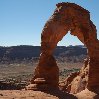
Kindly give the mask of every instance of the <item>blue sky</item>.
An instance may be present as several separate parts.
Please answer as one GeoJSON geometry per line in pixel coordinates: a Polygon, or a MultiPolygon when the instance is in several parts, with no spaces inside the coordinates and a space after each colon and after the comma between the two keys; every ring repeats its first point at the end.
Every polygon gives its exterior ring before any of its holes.
{"type": "MultiPolygon", "coordinates": [[[[99,0],[0,0],[0,46],[7,46],[24,45],[32,45],[37,46],[35,45],[40,45],[41,37],[40,38],[42,30],[45,23],[49,18],[52,14],[54,10],[56,7],[55,5],[59,2],[72,2],[80,5],[86,9],[90,11],[91,15],[91,19],[96,26],[97,27],[97,31],[98,39],[99,39],[99,4],[99,0]]],[[[78,45],[82,44],[77,38],[69,34],[68,33],[58,45],[64,46],[73,45],[78,45]]]]}

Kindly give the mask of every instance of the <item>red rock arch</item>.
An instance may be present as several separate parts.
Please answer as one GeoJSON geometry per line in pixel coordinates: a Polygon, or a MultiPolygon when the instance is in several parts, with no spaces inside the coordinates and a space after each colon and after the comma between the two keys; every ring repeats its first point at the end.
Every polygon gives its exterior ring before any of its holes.
{"type": "Polygon", "coordinates": [[[86,46],[88,50],[88,54],[90,58],[88,59],[87,66],[89,66],[88,69],[88,75],[87,73],[88,78],[87,87],[91,88],[94,86],[99,86],[99,78],[97,74],[99,71],[99,42],[97,39],[96,28],[95,26],[90,19],[90,16],[89,11],[86,10],[78,5],[77,5],[73,3],[60,3],[56,5],[57,7],[54,12],[52,16],[50,18],[46,23],[43,29],[41,36],[41,51],[40,60],[38,65],[35,71],[35,75],[32,81],[33,85],[35,83],[37,88],[39,89],[40,87],[44,85],[52,87],[56,87],[58,86],[59,78],[59,72],[58,67],[55,60],[53,56],[53,52],[59,41],[62,40],[63,36],[65,36],[68,31],[70,31],[72,35],[77,36],[80,41],[86,46]]]}

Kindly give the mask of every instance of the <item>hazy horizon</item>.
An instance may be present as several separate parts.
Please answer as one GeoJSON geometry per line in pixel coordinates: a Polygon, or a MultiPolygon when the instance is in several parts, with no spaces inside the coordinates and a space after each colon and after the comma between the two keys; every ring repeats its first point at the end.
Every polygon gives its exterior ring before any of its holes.
{"type": "MultiPolygon", "coordinates": [[[[37,46],[42,47],[39,45],[13,45],[9,46],[0,46],[1,47],[8,47],[21,46],[37,46]]],[[[66,45],[68,46],[62,45],[56,45],[59,46],[63,46],[67,47],[72,46],[85,46],[83,44],[81,45],[66,45]]]]}

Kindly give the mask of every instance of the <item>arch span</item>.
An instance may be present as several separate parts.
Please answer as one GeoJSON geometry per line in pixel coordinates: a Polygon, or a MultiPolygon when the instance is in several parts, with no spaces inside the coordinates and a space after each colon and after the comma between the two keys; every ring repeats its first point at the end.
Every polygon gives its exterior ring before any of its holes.
{"type": "Polygon", "coordinates": [[[55,6],[57,6],[53,14],[50,18],[46,23],[42,31],[41,38],[41,53],[39,63],[35,71],[33,80],[32,81],[33,85],[35,83],[38,89],[47,85],[47,86],[54,87],[58,87],[59,79],[59,70],[55,60],[53,56],[53,52],[59,41],[62,40],[63,36],[64,36],[70,31],[72,35],[77,36],[78,39],[87,47],[88,51],[89,58],[87,60],[88,71],[87,75],[86,75],[88,79],[87,86],[88,88],[92,88],[96,86],[98,86],[99,88],[99,78],[98,74],[99,70],[99,42],[97,38],[96,29],[95,25],[93,23],[90,19],[90,15],[88,10],[85,9],[80,6],[73,3],[59,3],[55,6]]]}

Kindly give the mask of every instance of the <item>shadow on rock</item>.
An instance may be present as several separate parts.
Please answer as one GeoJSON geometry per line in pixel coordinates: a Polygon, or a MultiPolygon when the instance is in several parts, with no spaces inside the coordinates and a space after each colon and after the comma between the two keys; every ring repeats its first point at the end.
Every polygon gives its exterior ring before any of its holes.
{"type": "Polygon", "coordinates": [[[96,95],[96,97],[95,95],[93,99],[99,99],[99,95],[96,95]]]}
{"type": "Polygon", "coordinates": [[[53,89],[55,90],[44,91],[45,93],[58,97],[60,99],[79,99],[77,97],[72,94],[71,94],[64,92],[63,92],[60,90],[53,89]]]}

